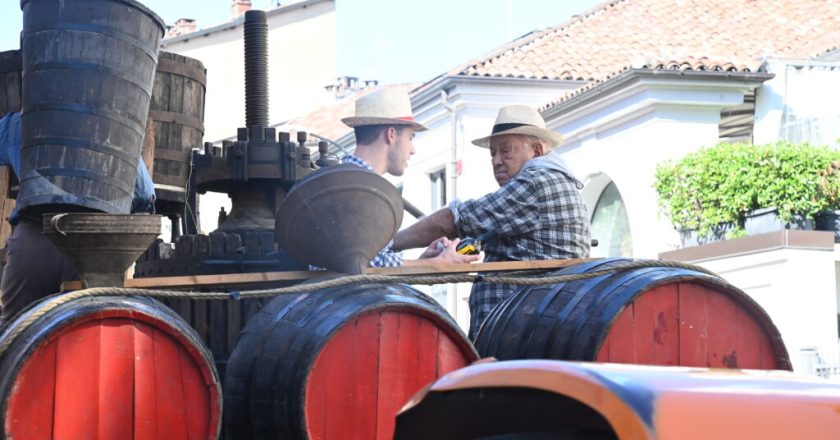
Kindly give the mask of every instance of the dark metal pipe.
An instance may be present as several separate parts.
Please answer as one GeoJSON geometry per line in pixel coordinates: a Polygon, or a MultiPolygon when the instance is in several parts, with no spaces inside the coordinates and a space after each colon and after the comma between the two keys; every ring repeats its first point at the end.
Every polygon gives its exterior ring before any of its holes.
{"type": "Polygon", "coordinates": [[[255,126],[268,127],[268,52],[267,29],[267,17],[265,11],[250,10],[245,13],[244,30],[245,72],[246,118],[246,127],[249,129],[255,126]]]}
{"type": "Polygon", "coordinates": [[[404,210],[416,218],[419,219],[426,215],[418,208],[403,197],[402,199],[403,205],[404,210]]]}

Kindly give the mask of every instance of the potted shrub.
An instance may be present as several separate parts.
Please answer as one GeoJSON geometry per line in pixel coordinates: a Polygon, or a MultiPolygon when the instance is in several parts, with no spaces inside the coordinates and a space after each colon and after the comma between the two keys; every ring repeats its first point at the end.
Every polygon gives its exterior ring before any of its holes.
{"type": "MultiPolygon", "coordinates": [[[[657,165],[655,187],[659,195],[659,203],[676,228],[688,236],[687,231],[696,231],[697,244],[783,228],[804,229],[813,228],[815,216],[819,219],[840,208],[840,152],[824,147],[779,142],[775,144],[757,146],[741,143],[723,143],[691,153],[679,161],[671,161],[657,165]]],[[[831,223],[828,219],[819,224],[831,223]]],[[[683,245],[695,244],[687,241],[683,245]]]]}

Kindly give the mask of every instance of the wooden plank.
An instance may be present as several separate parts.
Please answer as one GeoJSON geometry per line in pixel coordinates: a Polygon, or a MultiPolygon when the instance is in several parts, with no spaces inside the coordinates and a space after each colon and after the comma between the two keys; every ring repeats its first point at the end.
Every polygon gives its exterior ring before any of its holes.
{"type": "MultiPolygon", "coordinates": [[[[400,408],[405,402],[396,390],[401,381],[400,366],[397,361],[400,342],[400,313],[384,312],[381,316],[381,328],[379,332],[379,360],[378,405],[382,408],[400,408]]],[[[376,422],[377,428],[376,438],[387,438],[388,433],[393,434],[395,420],[377,416],[376,422]]]]}
{"type": "Polygon", "coordinates": [[[707,314],[708,348],[707,360],[710,368],[739,368],[738,362],[738,355],[736,351],[734,342],[737,338],[736,305],[730,298],[716,291],[708,291],[707,302],[709,310],[714,312],[707,314]]]}
{"type": "Polygon", "coordinates": [[[380,324],[380,315],[376,313],[369,313],[343,325],[323,348],[315,362],[309,376],[306,393],[306,429],[309,438],[318,439],[344,438],[375,439],[377,422],[376,418],[378,390],[378,362],[380,358],[378,333],[380,324]],[[326,401],[320,401],[324,388],[328,393],[324,397],[326,401]]]}
{"type": "Polygon", "coordinates": [[[147,168],[147,170],[150,176],[154,176],[155,141],[155,122],[151,117],[147,121],[145,135],[141,152],[141,156],[147,168]]]}
{"type": "Polygon", "coordinates": [[[538,270],[563,268],[572,265],[599,259],[578,259],[534,260],[524,261],[514,261],[458,264],[450,263],[422,263],[418,262],[413,264],[399,267],[369,268],[366,272],[367,274],[390,275],[406,275],[431,274],[485,272],[501,272],[517,270],[538,270]]]}
{"type": "Polygon", "coordinates": [[[133,386],[134,364],[134,328],[131,321],[123,319],[116,320],[101,321],[100,328],[101,336],[101,367],[99,373],[99,383],[100,387],[98,407],[105,414],[99,418],[98,439],[128,439],[133,437],[134,394],[133,386]]]}
{"type": "Polygon", "coordinates": [[[154,381],[156,413],[155,417],[158,424],[165,432],[157,431],[158,439],[188,439],[186,416],[186,397],[184,393],[183,380],[184,375],[180,352],[182,348],[176,340],[155,327],[154,332],[154,381]]]}
{"type": "Polygon", "coordinates": [[[464,352],[454,337],[441,330],[439,333],[438,344],[437,377],[439,377],[450,372],[466,366],[476,360],[469,352],[464,352]]]}
{"type": "Polygon", "coordinates": [[[182,423],[187,425],[188,439],[205,439],[211,437],[208,428],[211,424],[211,418],[218,417],[220,414],[210,414],[212,402],[208,386],[204,381],[204,377],[195,360],[183,347],[179,347],[181,373],[181,383],[183,387],[185,396],[185,419],[182,423]]]}
{"type": "Polygon", "coordinates": [[[241,318],[242,316],[242,301],[227,300],[227,320],[226,324],[227,342],[227,351],[228,353],[232,352],[243,326],[241,318]]]}
{"type": "MultiPolygon", "coordinates": [[[[171,289],[201,287],[226,286],[254,287],[259,284],[289,281],[299,281],[338,274],[328,271],[286,271],[282,272],[270,272],[206,275],[196,275],[164,277],[135,278],[126,280],[125,288],[150,288],[171,289]]],[[[374,275],[389,275],[393,276],[496,272],[502,272],[522,270],[545,270],[563,268],[571,265],[594,260],[595,259],[564,259],[562,260],[544,260],[454,264],[432,264],[368,269],[367,274],[374,275]]],[[[81,283],[71,281],[62,284],[61,291],[77,290],[81,288],[81,283]]]]}
{"type": "Polygon", "coordinates": [[[679,296],[678,301],[679,313],[679,365],[684,366],[707,367],[708,334],[707,311],[707,290],[703,286],[682,282],[679,286],[679,296]]]}
{"type": "Polygon", "coordinates": [[[106,416],[105,408],[99,408],[100,352],[101,348],[99,323],[95,321],[72,329],[59,336],[58,340],[55,385],[55,395],[54,438],[80,439],[94,437],[97,430],[100,409],[104,410],[101,416],[106,416]]]}
{"type": "Polygon", "coordinates": [[[4,198],[4,199],[9,197],[10,184],[12,172],[10,166],[0,166],[0,197],[4,198]]]}
{"type": "Polygon", "coordinates": [[[636,318],[635,303],[631,302],[620,312],[619,316],[614,322],[607,336],[609,343],[605,344],[610,348],[606,359],[600,354],[604,352],[603,347],[596,356],[596,361],[600,362],[627,363],[631,364],[636,362],[636,347],[635,322],[636,318]]]}
{"type": "Polygon", "coordinates": [[[762,369],[760,346],[764,335],[750,313],[741,307],[736,307],[736,320],[737,338],[733,341],[737,355],[738,363],[738,367],[744,369],[762,369]]]}
{"type": "Polygon", "coordinates": [[[25,362],[11,390],[8,402],[5,431],[7,438],[17,438],[37,440],[47,440],[52,438],[53,428],[55,378],[56,366],[56,352],[57,342],[52,341],[37,349],[25,362]]]}
{"type": "Polygon", "coordinates": [[[653,364],[658,365],[673,366],[679,364],[679,294],[678,285],[673,283],[661,286],[642,294],[642,304],[649,301],[654,303],[652,321],[655,322],[652,337],[654,343],[653,364]]]}
{"type": "Polygon", "coordinates": [[[143,440],[158,438],[157,429],[158,423],[156,418],[157,410],[155,375],[155,348],[154,339],[156,331],[149,324],[137,323],[134,338],[134,371],[133,380],[135,400],[134,421],[134,439],[143,440]]]}

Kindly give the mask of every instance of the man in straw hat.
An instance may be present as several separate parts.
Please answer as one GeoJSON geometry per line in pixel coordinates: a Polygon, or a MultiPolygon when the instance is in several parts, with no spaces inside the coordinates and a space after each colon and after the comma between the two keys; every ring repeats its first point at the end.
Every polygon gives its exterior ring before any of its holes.
{"type": "MultiPolygon", "coordinates": [[[[546,128],[543,118],[531,106],[513,105],[501,108],[490,135],[473,141],[478,147],[489,148],[494,173],[499,189],[478,199],[454,202],[395,235],[393,248],[399,250],[420,247],[436,237],[478,237],[491,232],[495,236],[484,245],[485,262],[588,257],[590,248],[590,227],[586,208],[579,191],[583,187],[557,155],[547,154],[562,143],[562,136],[546,128]]],[[[469,335],[474,341],[481,325],[493,308],[516,290],[517,286],[478,282],[473,285],[469,300],[471,316],[469,335]]]]}
{"type": "MultiPolygon", "coordinates": [[[[366,95],[356,102],[355,116],[341,119],[343,123],[355,130],[356,148],[354,154],[346,156],[342,159],[342,163],[357,165],[381,175],[387,173],[396,176],[403,175],[409,159],[415,152],[413,141],[416,132],[427,129],[414,119],[408,93],[397,89],[385,88],[366,95]]],[[[429,239],[423,246],[430,245],[420,257],[422,259],[435,258],[443,261],[460,263],[474,261],[480,257],[455,253],[455,248],[446,237],[437,236],[429,239]]],[[[400,253],[395,252],[392,248],[393,240],[370,262],[372,267],[400,266],[406,264],[400,253]]]]}

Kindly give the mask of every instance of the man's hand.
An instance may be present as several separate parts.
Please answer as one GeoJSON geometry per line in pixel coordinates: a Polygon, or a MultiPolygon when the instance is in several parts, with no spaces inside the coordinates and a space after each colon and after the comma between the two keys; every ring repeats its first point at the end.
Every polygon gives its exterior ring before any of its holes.
{"type": "MultiPolygon", "coordinates": [[[[483,255],[479,254],[469,255],[458,254],[456,249],[460,240],[459,238],[455,238],[449,242],[449,243],[438,255],[430,260],[435,262],[456,263],[469,263],[477,261],[483,258],[483,255]]],[[[441,241],[439,239],[434,242],[441,241]]]]}
{"type": "Polygon", "coordinates": [[[442,237],[432,241],[429,245],[419,257],[419,259],[430,259],[435,257],[439,255],[450,245],[451,241],[446,237],[442,237]]]}

